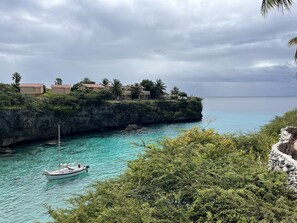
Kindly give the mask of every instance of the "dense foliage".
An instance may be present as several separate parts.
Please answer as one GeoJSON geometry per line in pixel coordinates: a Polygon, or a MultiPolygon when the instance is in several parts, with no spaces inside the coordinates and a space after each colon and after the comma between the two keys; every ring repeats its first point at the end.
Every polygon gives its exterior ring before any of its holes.
{"type": "Polygon", "coordinates": [[[104,100],[110,100],[114,96],[109,92],[105,92],[107,91],[103,90],[99,92],[74,92],[68,95],[45,94],[41,97],[37,98],[11,91],[1,92],[0,90],[0,110],[15,109],[34,109],[44,111],[52,111],[65,114],[74,113],[82,109],[84,106],[89,105],[97,106],[103,103],[104,100]]]}
{"type": "Polygon", "coordinates": [[[163,96],[165,92],[164,91],[166,90],[166,86],[165,85],[161,79],[158,79],[154,82],[150,80],[146,79],[145,79],[140,82],[141,87],[142,86],[143,86],[145,91],[150,91],[152,100],[153,99],[159,99],[163,96]]]}
{"type": "Polygon", "coordinates": [[[32,105],[33,101],[32,97],[26,96],[28,95],[23,95],[18,92],[18,88],[14,85],[12,85],[4,84],[0,83],[0,109],[5,109],[3,108],[9,109],[29,107],[32,105]]]}
{"type": "Polygon", "coordinates": [[[127,172],[116,179],[95,183],[87,194],[74,197],[70,201],[74,208],[65,210],[53,210],[49,207],[49,212],[55,222],[163,222],[277,222],[297,222],[297,194],[287,187],[287,176],[281,172],[272,172],[267,170],[267,155],[271,144],[276,142],[279,129],[287,125],[296,125],[297,110],[287,113],[282,117],[278,117],[259,132],[245,135],[221,135],[211,130],[205,130],[193,129],[185,132],[176,139],[165,139],[162,143],[151,145],[145,145],[145,152],[135,160],[129,163],[127,172]]]}

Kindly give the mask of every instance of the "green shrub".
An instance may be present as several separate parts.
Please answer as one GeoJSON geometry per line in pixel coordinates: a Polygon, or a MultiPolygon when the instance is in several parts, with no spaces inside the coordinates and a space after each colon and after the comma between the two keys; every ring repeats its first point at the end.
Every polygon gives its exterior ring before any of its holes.
{"type": "Polygon", "coordinates": [[[280,132],[281,128],[283,128],[287,126],[293,126],[297,127],[297,109],[290,111],[285,113],[282,117],[276,116],[273,121],[263,127],[261,130],[262,133],[268,135],[273,135],[271,136],[277,137],[280,132]]]}
{"type": "MultiPolygon", "coordinates": [[[[252,152],[256,154],[266,154],[265,143],[260,143],[259,136],[253,135],[236,137],[229,135],[221,135],[211,130],[201,131],[197,129],[192,129],[184,133],[176,139],[164,140],[161,144],[147,145],[143,154],[133,161],[129,162],[127,172],[116,179],[95,183],[92,190],[88,191],[86,195],[77,196],[71,199],[72,209],[64,210],[58,210],[48,209],[55,222],[297,222],[297,194],[287,187],[286,175],[281,172],[271,172],[267,170],[267,164],[258,159],[253,158],[252,152]],[[253,146],[247,139],[251,139],[257,145],[253,146]],[[246,148],[244,143],[248,143],[246,148]]],[[[266,143],[270,144],[270,138],[266,143]]]]}

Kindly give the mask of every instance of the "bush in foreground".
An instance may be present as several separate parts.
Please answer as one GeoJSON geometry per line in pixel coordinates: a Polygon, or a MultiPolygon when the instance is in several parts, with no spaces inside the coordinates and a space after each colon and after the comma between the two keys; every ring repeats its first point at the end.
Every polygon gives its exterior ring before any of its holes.
{"type": "MultiPolygon", "coordinates": [[[[69,210],[53,210],[49,208],[49,212],[55,222],[173,222],[297,222],[297,194],[287,187],[287,176],[282,172],[272,172],[267,170],[267,152],[275,139],[272,135],[266,135],[268,127],[264,127],[259,133],[239,136],[221,135],[211,130],[202,131],[195,129],[184,132],[181,136],[175,139],[165,140],[157,145],[147,145],[144,154],[140,155],[138,159],[129,163],[127,172],[116,179],[96,183],[86,194],[72,198],[70,202],[74,207],[69,210]]],[[[267,126],[274,125],[280,127],[281,123],[278,119],[267,126]]],[[[288,116],[296,115],[297,111],[293,111],[288,116]]]]}

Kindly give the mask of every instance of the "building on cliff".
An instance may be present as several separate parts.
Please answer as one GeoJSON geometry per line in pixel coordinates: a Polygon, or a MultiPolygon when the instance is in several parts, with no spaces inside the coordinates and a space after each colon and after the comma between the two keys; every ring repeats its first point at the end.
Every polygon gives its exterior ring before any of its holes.
{"type": "Polygon", "coordinates": [[[87,90],[100,91],[100,90],[105,88],[103,85],[99,84],[82,84],[77,88],[80,90],[87,90]]]}
{"type": "Polygon", "coordinates": [[[150,91],[146,91],[142,90],[139,95],[139,99],[142,100],[146,100],[150,99],[151,95],[150,96],[150,91]]]}
{"type": "Polygon", "coordinates": [[[120,99],[123,100],[131,100],[132,98],[131,91],[126,90],[124,91],[123,91],[121,96],[120,99]]]}
{"type": "Polygon", "coordinates": [[[20,84],[20,93],[28,95],[35,97],[37,97],[43,94],[44,92],[44,85],[42,84],[20,84]]]}
{"type": "MultiPolygon", "coordinates": [[[[124,100],[131,100],[132,98],[132,87],[134,86],[130,85],[125,85],[127,86],[122,86],[122,94],[121,99],[124,100]]],[[[140,86],[140,92],[138,98],[138,99],[143,100],[147,100],[151,98],[151,92],[149,91],[145,91],[143,86],[140,86]]]]}
{"type": "Polygon", "coordinates": [[[51,93],[56,94],[69,94],[71,91],[71,85],[51,85],[51,93]]]}

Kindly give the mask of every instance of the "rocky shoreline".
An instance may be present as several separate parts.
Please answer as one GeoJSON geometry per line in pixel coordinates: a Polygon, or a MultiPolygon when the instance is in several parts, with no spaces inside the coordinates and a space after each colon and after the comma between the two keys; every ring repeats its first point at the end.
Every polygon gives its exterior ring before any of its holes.
{"type": "Polygon", "coordinates": [[[57,136],[57,126],[61,125],[61,136],[69,135],[91,131],[98,131],[114,129],[123,129],[131,124],[139,125],[143,125],[192,121],[197,121],[202,119],[202,107],[201,102],[187,100],[181,101],[152,101],[148,103],[131,103],[126,102],[112,103],[107,103],[97,106],[89,106],[74,114],[63,114],[52,111],[44,110],[42,111],[34,109],[22,110],[0,110],[0,147],[10,147],[20,143],[49,139],[57,136]]]}

